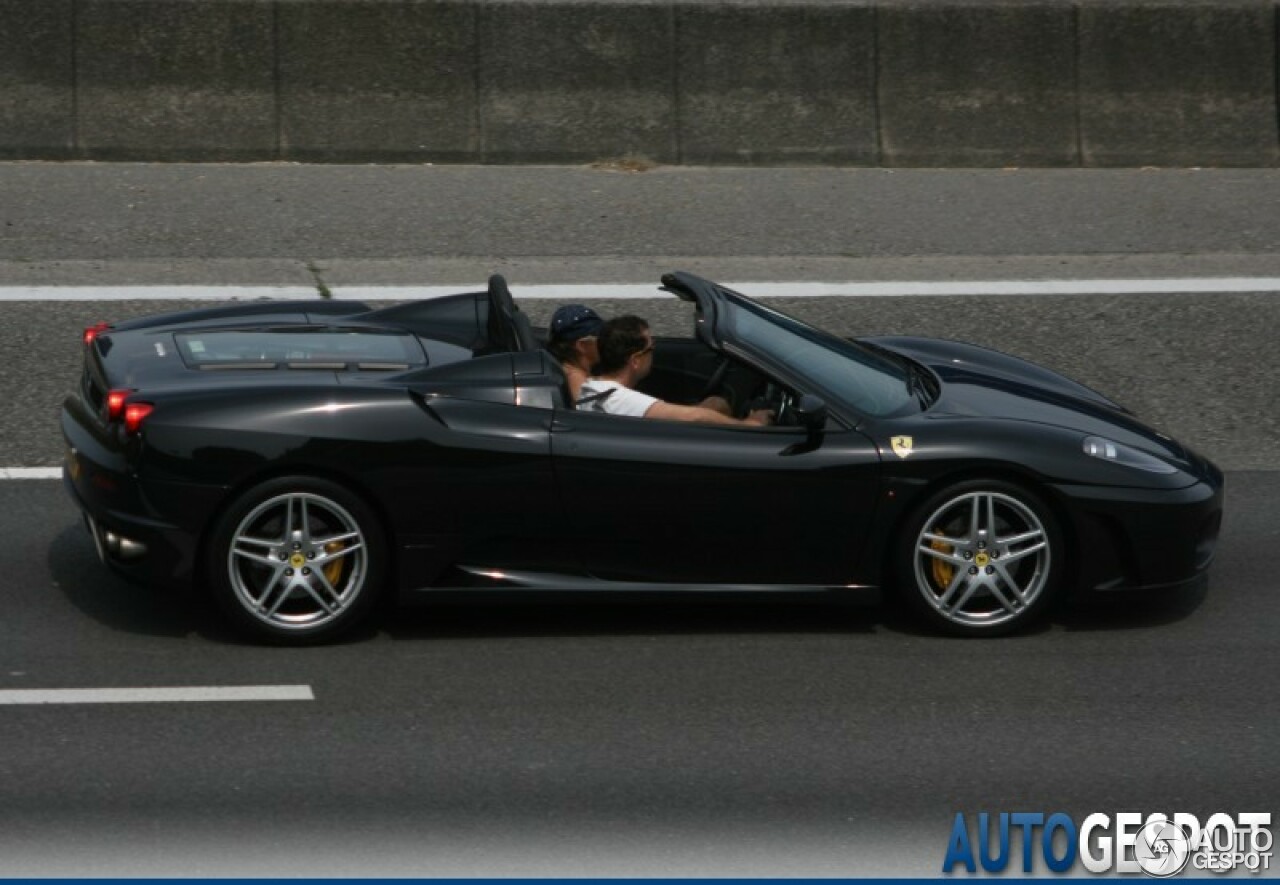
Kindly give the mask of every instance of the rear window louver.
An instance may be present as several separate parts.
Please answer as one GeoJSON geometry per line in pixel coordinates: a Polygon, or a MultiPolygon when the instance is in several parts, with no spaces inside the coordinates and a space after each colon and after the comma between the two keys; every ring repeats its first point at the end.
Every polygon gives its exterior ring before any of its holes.
{"type": "MultiPolygon", "coordinates": [[[[195,367],[201,371],[277,370],[282,367],[289,370],[314,371],[343,371],[351,368],[353,364],[338,362],[329,363],[313,362],[290,362],[282,364],[274,362],[254,361],[228,362],[203,363],[195,367]]],[[[411,365],[407,363],[362,363],[354,364],[355,369],[362,371],[398,372],[410,370],[411,365]]],[[[96,402],[101,403],[101,394],[97,394],[96,402]]]]}
{"type": "Polygon", "coordinates": [[[197,368],[202,371],[269,370],[278,369],[278,363],[257,361],[249,362],[229,362],[211,362],[198,364],[197,368]]]}

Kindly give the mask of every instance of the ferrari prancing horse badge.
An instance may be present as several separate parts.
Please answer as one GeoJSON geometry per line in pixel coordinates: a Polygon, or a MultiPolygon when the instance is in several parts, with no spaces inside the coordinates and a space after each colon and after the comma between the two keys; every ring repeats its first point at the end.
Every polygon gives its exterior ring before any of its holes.
{"type": "Polygon", "coordinates": [[[901,458],[905,458],[911,454],[913,449],[913,438],[910,436],[896,436],[891,439],[892,450],[901,458]]]}

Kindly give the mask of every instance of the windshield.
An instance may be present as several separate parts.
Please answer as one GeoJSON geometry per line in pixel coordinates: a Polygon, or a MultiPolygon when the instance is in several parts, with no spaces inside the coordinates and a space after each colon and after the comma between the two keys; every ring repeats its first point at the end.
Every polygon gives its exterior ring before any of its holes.
{"type": "Polygon", "coordinates": [[[907,369],[858,345],[814,328],[774,310],[735,297],[726,303],[728,328],[732,338],[770,357],[802,377],[812,381],[826,392],[869,416],[883,417],[897,412],[915,401],[907,369]]]}

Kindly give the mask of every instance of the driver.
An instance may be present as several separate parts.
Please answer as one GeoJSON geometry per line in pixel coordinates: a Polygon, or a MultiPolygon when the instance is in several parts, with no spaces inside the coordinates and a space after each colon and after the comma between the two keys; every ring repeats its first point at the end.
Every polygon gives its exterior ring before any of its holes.
{"type": "Polygon", "coordinates": [[[647,377],[652,368],[655,343],[647,322],[637,316],[623,316],[605,322],[600,329],[597,342],[599,357],[597,375],[586,379],[577,400],[577,409],[627,416],[728,425],[766,426],[772,422],[773,414],[770,410],[754,410],[744,419],[735,418],[720,409],[728,405],[719,397],[711,397],[699,404],[691,406],[669,403],[635,390],[635,385],[647,377]]]}

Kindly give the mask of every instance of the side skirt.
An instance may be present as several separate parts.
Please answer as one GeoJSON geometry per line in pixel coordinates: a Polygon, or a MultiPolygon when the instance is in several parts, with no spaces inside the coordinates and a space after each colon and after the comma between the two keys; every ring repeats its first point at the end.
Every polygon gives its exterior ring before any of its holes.
{"type": "Polygon", "coordinates": [[[866,585],[824,586],[820,585],[713,583],[690,584],[601,580],[590,576],[521,570],[502,570],[471,566],[459,566],[443,577],[441,583],[413,590],[404,595],[410,598],[440,594],[463,594],[499,591],[520,591],[540,593],[661,594],[683,595],[687,593],[718,594],[801,595],[837,597],[844,601],[875,604],[881,600],[880,587],[866,585]]]}

